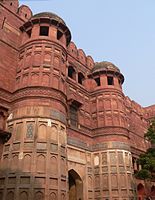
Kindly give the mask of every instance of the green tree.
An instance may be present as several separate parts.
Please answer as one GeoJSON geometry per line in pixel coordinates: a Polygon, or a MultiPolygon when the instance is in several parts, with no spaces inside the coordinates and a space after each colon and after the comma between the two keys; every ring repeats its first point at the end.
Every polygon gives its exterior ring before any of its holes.
{"type": "Polygon", "coordinates": [[[155,177],[155,119],[153,119],[147,131],[144,136],[151,144],[151,148],[147,149],[147,151],[143,154],[141,154],[138,160],[138,162],[142,167],[142,168],[136,175],[137,178],[144,179],[144,180],[147,179],[154,179],[155,177]]]}
{"type": "Polygon", "coordinates": [[[145,138],[148,139],[148,142],[149,140],[154,147],[155,143],[155,117],[150,124],[150,125],[145,135],[145,138]]]}
{"type": "Polygon", "coordinates": [[[147,195],[149,195],[151,191],[150,190],[150,182],[153,180],[155,180],[155,119],[153,119],[147,131],[144,136],[149,142],[150,142],[151,146],[145,153],[140,155],[138,161],[138,162],[142,167],[142,169],[141,170],[137,172],[135,176],[140,179],[143,179],[145,183],[145,185],[147,189],[147,195]]]}

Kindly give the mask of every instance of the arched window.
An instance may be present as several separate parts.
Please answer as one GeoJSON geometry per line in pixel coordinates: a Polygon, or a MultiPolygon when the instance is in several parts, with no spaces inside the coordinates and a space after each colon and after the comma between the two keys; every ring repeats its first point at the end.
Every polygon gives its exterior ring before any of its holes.
{"type": "Polygon", "coordinates": [[[82,83],[84,79],[84,75],[80,72],[78,74],[78,83],[82,85],[82,83]]]}
{"type": "Polygon", "coordinates": [[[76,80],[76,74],[75,69],[71,66],[69,66],[68,69],[68,77],[72,78],[72,79],[76,80]]]}

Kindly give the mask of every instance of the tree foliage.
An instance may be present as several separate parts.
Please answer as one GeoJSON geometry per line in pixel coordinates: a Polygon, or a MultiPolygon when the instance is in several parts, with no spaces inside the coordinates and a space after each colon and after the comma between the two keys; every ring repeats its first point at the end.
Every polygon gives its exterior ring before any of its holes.
{"type": "Polygon", "coordinates": [[[151,144],[155,144],[155,119],[153,119],[152,122],[151,122],[149,127],[145,135],[145,138],[149,140],[151,143],[151,144]]]}
{"type": "Polygon", "coordinates": [[[145,135],[145,137],[151,144],[151,148],[149,148],[146,152],[146,153],[140,155],[139,159],[138,160],[139,164],[143,167],[142,168],[138,173],[137,171],[136,177],[142,179],[146,180],[149,179],[155,179],[155,118],[150,124],[150,125],[145,135]]]}

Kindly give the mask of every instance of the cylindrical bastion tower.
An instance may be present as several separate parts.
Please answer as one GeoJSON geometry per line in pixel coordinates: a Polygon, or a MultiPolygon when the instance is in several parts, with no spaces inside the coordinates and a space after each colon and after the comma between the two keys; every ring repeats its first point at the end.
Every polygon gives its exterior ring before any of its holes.
{"type": "Polygon", "coordinates": [[[2,164],[6,174],[1,177],[1,181],[4,181],[4,191],[3,200],[12,200],[17,199],[27,200],[34,199],[32,200],[66,199],[68,186],[67,181],[68,174],[67,170],[66,153],[66,91],[65,87],[66,65],[66,49],[71,39],[71,35],[69,30],[64,21],[56,15],[48,12],[44,12],[35,15],[20,28],[23,35],[19,53],[19,58],[16,77],[16,89],[12,98],[12,102],[13,102],[8,122],[8,128],[12,133],[12,137],[4,148],[2,164]]]}
{"type": "Polygon", "coordinates": [[[120,200],[134,199],[135,190],[134,185],[132,174],[132,159],[129,141],[128,121],[127,120],[125,104],[125,97],[122,91],[122,85],[124,81],[124,77],[121,73],[119,69],[113,64],[109,62],[103,61],[105,62],[96,63],[89,76],[95,80],[97,85],[94,89],[92,96],[92,116],[94,123],[93,137],[94,143],[93,151],[94,159],[94,191],[95,199],[99,198],[100,199],[120,200]]]}

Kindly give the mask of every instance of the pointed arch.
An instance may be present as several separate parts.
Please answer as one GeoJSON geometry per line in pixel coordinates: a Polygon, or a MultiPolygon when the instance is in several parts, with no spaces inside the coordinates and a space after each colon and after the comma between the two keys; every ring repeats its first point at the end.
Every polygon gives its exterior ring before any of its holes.
{"type": "Polygon", "coordinates": [[[13,191],[10,191],[7,193],[6,200],[14,200],[14,192],[13,191]]]}
{"type": "Polygon", "coordinates": [[[23,162],[23,170],[26,172],[30,172],[31,166],[31,156],[28,154],[27,153],[24,157],[23,162]]]}
{"type": "Polygon", "coordinates": [[[83,199],[83,182],[79,174],[73,169],[71,169],[71,171],[70,169],[68,173],[69,177],[69,200],[79,199],[83,199]]]}
{"type": "Polygon", "coordinates": [[[28,200],[28,193],[26,191],[22,191],[20,194],[20,199],[24,200],[28,200]]]}
{"type": "Polygon", "coordinates": [[[41,124],[39,127],[38,132],[38,139],[45,140],[46,140],[47,136],[47,128],[45,124],[41,124]]]}
{"type": "Polygon", "coordinates": [[[41,154],[37,156],[37,172],[41,172],[44,173],[45,172],[46,164],[46,160],[44,155],[41,154]]]}
{"type": "Polygon", "coordinates": [[[139,183],[137,187],[138,199],[139,200],[143,200],[145,195],[145,189],[143,185],[144,184],[139,183]]]}
{"type": "Polygon", "coordinates": [[[43,200],[44,199],[44,195],[43,192],[39,191],[38,190],[35,194],[35,199],[33,200],[43,200]]]}

